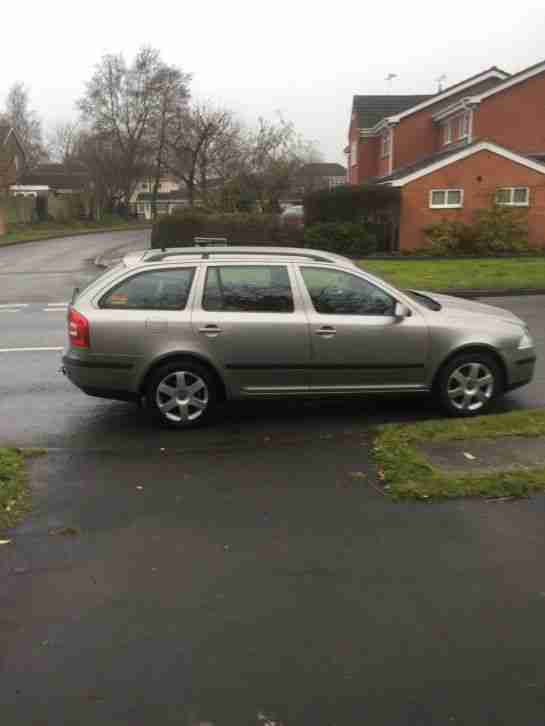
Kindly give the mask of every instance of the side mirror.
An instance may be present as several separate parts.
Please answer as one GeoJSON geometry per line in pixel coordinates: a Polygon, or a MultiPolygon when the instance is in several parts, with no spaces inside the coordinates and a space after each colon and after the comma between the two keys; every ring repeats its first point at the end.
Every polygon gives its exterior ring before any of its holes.
{"type": "Polygon", "coordinates": [[[400,320],[404,318],[408,317],[412,315],[410,308],[404,304],[397,301],[395,305],[394,315],[396,319],[400,320]]]}

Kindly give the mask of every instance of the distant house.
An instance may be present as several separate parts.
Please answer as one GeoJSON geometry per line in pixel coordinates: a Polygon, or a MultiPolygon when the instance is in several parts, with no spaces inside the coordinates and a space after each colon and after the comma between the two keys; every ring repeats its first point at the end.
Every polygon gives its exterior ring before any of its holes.
{"type": "Polygon", "coordinates": [[[90,174],[85,164],[77,160],[64,163],[46,163],[40,164],[22,174],[17,184],[11,187],[12,194],[25,194],[34,195],[38,191],[45,191],[57,194],[76,194],[90,191],[92,186],[90,174]]]}
{"type": "Polygon", "coordinates": [[[319,162],[306,164],[298,173],[295,182],[295,186],[300,188],[305,193],[321,189],[330,189],[347,183],[347,169],[340,164],[336,163],[319,162]]]}
{"type": "MultiPolygon", "coordinates": [[[[187,194],[184,190],[173,190],[169,192],[158,192],[156,199],[156,210],[158,215],[172,214],[174,212],[189,206],[189,202],[187,194]]],[[[149,220],[153,218],[153,194],[150,192],[139,192],[136,196],[136,200],[133,205],[133,209],[135,209],[137,216],[149,220]]]]}
{"type": "Polygon", "coordinates": [[[425,227],[442,220],[472,222],[476,210],[488,207],[493,200],[498,204],[528,210],[529,243],[545,247],[545,67],[543,61],[514,75],[493,67],[433,95],[397,96],[354,95],[346,150],[351,184],[375,184],[397,187],[400,191],[398,247],[403,251],[426,245],[425,227]]]}
{"type": "Polygon", "coordinates": [[[15,131],[10,125],[0,122],[0,194],[7,194],[11,185],[16,184],[25,168],[25,152],[22,144],[15,131]]]}
{"type": "Polygon", "coordinates": [[[293,206],[302,205],[304,194],[321,189],[330,189],[347,183],[347,170],[339,163],[317,162],[304,165],[297,174],[291,187],[287,192],[283,194],[280,200],[280,204],[283,209],[293,206]]]}

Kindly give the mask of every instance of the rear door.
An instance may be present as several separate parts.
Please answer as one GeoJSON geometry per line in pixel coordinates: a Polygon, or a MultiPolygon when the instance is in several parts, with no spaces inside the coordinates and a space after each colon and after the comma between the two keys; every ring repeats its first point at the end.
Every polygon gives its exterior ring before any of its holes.
{"type": "Polygon", "coordinates": [[[294,270],[290,264],[229,263],[209,262],[201,277],[192,316],[193,329],[208,357],[226,371],[229,380],[239,394],[254,395],[304,392],[308,387],[308,367],[310,360],[310,345],[308,321],[299,291],[294,282],[294,270]]]}
{"type": "Polygon", "coordinates": [[[396,300],[391,294],[357,274],[340,269],[309,264],[297,265],[301,285],[308,304],[312,353],[311,390],[346,390],[417,389],[425,386],[429,346],[429,334],[425,318],[416,308],[412,309],[410,317],[398,318],[394,315],[396,300]]]}

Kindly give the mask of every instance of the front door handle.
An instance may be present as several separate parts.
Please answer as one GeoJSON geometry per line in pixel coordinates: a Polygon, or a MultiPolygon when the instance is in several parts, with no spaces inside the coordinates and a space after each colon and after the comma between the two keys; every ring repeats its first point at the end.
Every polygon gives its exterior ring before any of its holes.
{"type": "Polygon", "coordinates": [[[199,332],[203,333],[209,337],[215,337],[224,331],[218,326],[213,324],[210,324],[203,327],[199,328],[199,332]]]}
{"type": "Polygon", "coordinates": [[[323,326],[315,331],[316,334],[326,338],[335,336],[337,331],[336,330],[333,326],[323,326]]]}

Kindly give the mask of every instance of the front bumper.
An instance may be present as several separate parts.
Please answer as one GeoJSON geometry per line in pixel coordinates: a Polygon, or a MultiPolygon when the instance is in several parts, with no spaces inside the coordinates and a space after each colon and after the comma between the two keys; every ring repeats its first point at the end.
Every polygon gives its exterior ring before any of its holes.
{"type": "Polygon", "coordinates": [[[537,358],[534,348],[512,351],[506,362],[506,370],[507,374],[506,387],[506,391],[511,391],[531,382],[534,376],[537,358]]]}

